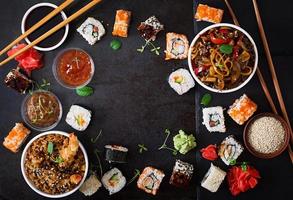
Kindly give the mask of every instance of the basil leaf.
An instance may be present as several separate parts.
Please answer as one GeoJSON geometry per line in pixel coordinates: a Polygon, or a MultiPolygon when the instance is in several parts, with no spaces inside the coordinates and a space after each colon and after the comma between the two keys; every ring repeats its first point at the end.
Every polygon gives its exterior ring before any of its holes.
{"type": "Polygon", "coordinates": [[[208,106],[210,103],[212,99],[212,98],[211,94],[207,93],[203,95],[201,99],[201,104],[205,106],[208,106]]]}
{"type": "Polygon", "coordinates": [[[50,155],[51,153],[52,155],[53,151],[54,146],[52,142],[48,142],[47,151],[50,155]]]}
{"type": "Polygon", "coordinates": [[[120,49],[121,45],[121,42],[119,40],[115,39],[111,41],[110,46],[113,50],[116,50],[120,49]]]}
{"type": "Polygon", "coordinates": [[[80,96],[84,96],[83,97],[92,95],[94,91],[92,87],[87,86],[83,86],[85,87],[79,88],[76,89],[76,93],[80,96]]]}
{"type": "Polygon", "coordinates": [[[233,49],[232,45],[224,44],[223,43],[220,47],[220,52],[221,52],[225,54],[231,54],[233,50],[233,49]]]}

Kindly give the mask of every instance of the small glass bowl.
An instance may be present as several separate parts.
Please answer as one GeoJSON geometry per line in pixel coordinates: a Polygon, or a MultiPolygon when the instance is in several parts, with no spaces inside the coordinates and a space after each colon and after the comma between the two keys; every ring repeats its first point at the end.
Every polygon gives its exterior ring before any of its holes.
{"type": "Polygon", "coordinates": [[[27,95],[24,99],[21,106],[21,115],[25,123],[31,128],[37,131],[47,131],[52,129],[56,127],[60,121],[61,120],[63,111],[61,102],[60,101],[56,95],[49,91],[43,90],[36,90],[31,94],[27,95]],[[40,93],[38,92],[47,93],[56,98],[57,101],[59,106],[59,114],[58,118],[55,123],[52,124],[48,126],[38,126],[32,123],[29,119],[27,115],[27,102],[31,97],[33,94],[38,93],[40,93]]]}
{"type": "Polygon", "coordinates": [[[94,75],[95,67],[92,57],[86,52],[83,50],[79,48],[68,48],[63,50],[59,53],[58,53],[54,60],[52,68],[53,72],[53,74],[58,83],[62,86],[68,89],[72,89],[81,88],[89,84],[92,79],[93,75],[94,75]],[[66,52],[71,50],[73,50],[80,51],[84,53],[89,57],[91,64],[91,73],[89,79],[82,84],[77,86],[70,85],[64,82],[59,76],[57,71],[58,63],[60,56],[61,56],[66,52]]]}

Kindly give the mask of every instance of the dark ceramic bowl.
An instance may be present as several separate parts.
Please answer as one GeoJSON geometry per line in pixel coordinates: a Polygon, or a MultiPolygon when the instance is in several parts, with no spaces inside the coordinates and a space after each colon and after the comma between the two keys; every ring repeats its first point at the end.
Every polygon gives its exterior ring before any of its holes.
{"type": "Polygon", "coordinates": [[[271,113],[263,113],[259,114],[250,119],[246,125],[244,130],[243,137],[244,143],[249,152],[255,156],[259,158],[266,159],[270,159],[275,157],[281,154],[287,147],[289,143],[290,137],[290,131],[288,125],[283,118],[278,115],[271,113]],[[285,141],[281,147],[276,151],[272,153],[267,154],[263,153],[261,153],[255,150],[248,141],[248,132],[250,128],[251,125],[258,119],[262,118],[263,117],[272,117],[279,121],[282,125],[285,131],[285,141]]]}

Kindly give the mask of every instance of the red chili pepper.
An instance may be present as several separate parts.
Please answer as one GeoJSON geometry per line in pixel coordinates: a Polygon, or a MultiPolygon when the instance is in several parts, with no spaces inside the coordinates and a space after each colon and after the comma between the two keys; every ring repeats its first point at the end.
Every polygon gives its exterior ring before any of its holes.
{"type": "Polygon", "coordinates": [[[216,145],[211,145],[207,146],[207,147],[200,150],[201,154],[202,152],[202,157],[208,160],[211,160],[212,161],[217,159],[218,157],[217,153],[217,149],[216,145]]]}
{"type": "Polygon", "coordinates": [[[210,33],[210,36],[211,42],[218,45],[223,44],[229,43],[231,39],[229,38],[219,38],[215,37],[214,33],[210,33]]]}

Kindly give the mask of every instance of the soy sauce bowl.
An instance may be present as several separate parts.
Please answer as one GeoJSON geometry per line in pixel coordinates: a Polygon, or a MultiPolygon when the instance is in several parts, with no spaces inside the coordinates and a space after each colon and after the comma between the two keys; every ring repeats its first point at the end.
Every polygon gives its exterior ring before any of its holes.
{"type": "MultiPolygon", "coordinates": [[[[21,30],[22,34],[24,33],[31,27],[52,11],[58,7],[54,4],[50,3],[38,3],[28,9],[24,15],[22,19],[21,26],[21,30]],[[32,21],[34,22],[31,24],[26,24],[31,22],[32,21]],[[29,27],[26,26],[28,25],[29,27]]],[[[35,49],[41,51],[51,51],[57,48],[63,44],[66,39],[68,35],[69,29],[69,25],[67,24],[66,26],[44,40],[39,44],[34,46],[35,49]],[[49,43],[42,47],[42,43],[47,43],[45,42],[49,43]],[[53,41],[56,40],[58,41],[53,41]]],[[[61,12],[57,14],[47,22],[32,33],[29,36],[25,38],[25,41],[29,44],[35,39],[43,34],[48,31],[63,20],[63,21],[67,19],[67,18],[66,14],[62,11],[61,12]]]]}

